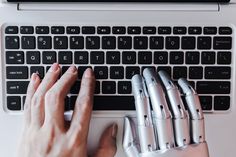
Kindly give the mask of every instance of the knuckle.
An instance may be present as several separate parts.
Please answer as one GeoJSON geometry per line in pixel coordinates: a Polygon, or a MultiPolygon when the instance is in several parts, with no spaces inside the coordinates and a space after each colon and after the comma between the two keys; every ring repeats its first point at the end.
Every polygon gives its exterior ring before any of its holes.
{"type": "Polygon", "coordinates": [[[36,94],[35,94],[32,99],[31,102],[32,106],[34,107],[38,107],[42,104],[43,104],[44,99],[42,95],[36,94]]]}

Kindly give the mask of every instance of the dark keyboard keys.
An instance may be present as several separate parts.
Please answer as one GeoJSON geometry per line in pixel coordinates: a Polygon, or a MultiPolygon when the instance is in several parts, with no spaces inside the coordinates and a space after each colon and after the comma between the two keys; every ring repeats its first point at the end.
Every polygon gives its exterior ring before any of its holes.
{"type": "Polygon", "coordinates": [[[141,34],[141,27],[128,27],[128,34],[141,34]]]}
{"type": "Polygon", "coordinates": [[[83,49],[84,47],[84,37],[80,36],[71,36],[70,39],[70,49],[83,49]]]}
{"type": "Polygon", "coordinates": [[[171,34],[171,27],[158,27],[158,34],[171,34]]]}
{"type": "Polygon", "coordinates": [[[143,27],[143,34],[156,34],[156,30],[157,32],[156,28],[157,27],[143,27]]]}
{"type": "Polygon", "coordinates": [[[134,66],[128,66],[130,67],[126,67],[126,79],[130,79],[136,74],[140,74],[140,67],[136,66],[138,67],[134,66]]]}
{"type": "Polygon", "coordinates": [[[119,81],[118,84],[118,94],[131,94],[132,90],[131,83],[130,81],[119,81]]]}
{"type": "Polygon", "coordinates": [[[226,50],[230,50],[232,47],[232,37],[214,37],[213,44],[213,48],[219,50],[224,50],[222,49],[226,50]]]}
{"type": "Polygon", "coordinates": [[[105,94],[115,94],[116,92],[116,82],[114,81],[103,81],[102,84],[102,93],[105,94]]]}
{"type": "Polygon", "coordinates": [[[215,52],[211,51],[207,52],[206,50],[206,52],[202,52],[201,55],[201,63],[204,64],[215,64],[216,60],[216,56],[215,52]]]}
{"type": "Polygon", "coordinates": [[[24,64],[24,52],[22,51],[6,51],[6,63],[9,64],[24,64]]]}
{"type": "Polygon", "coordinates": [[[157,68],[157,72],[161,71],[165,71],[169,76],[172,76],[172,71],[170,66],[158,66],[157,68]]]}
{"type": "Polygon", "coordinates": [[[128,36],[121,36],[119,37],[118,38],[118,49],[131,49],[132,47],[132,37],[128,36]]]}
{"type": "Polygon", "coordinates": [[[56,52],[54,51],[43,51],[43,64],[52,64],[56,62],[57,62],[56,52]]]}
{"type": "Polygon", "coordinates": [[[167,38],[166,36],[166,49],[179,49],[180,45],[180,38],[178,37],[172,37],[168,36],[167,38]]]}
{"type": "Polygon", "coordinates": [[[39,34],[49,34],[49,27],[47,26],[37,26],[36,29],[36,33],[39,34]]]}
{"type": "Polygon", "coordinates": [[[187,78],[187,67],[181,67],[183,66],[179,67],[174,67],[173,70],[173,79],[186,78],[187,78]]]}
{"type": "Polygon", "coordinates": [[[87,36],[86,39],[86,49],[99,49],[100,47],[100,37],[98,36],[87,36]]]}
{"type": "Polygon", "coordinates": [[[61,76],[64,75],[69,68],[71,66],[62,66],[61,69],[61,76]]]}
{"type": "Polygon", "coordinates": [[[122,64],[135,64],[136,62],[136,52],[134,51],[123,51],[122,54],[122,64]]]}
{"type": "Polygon", "coordinates": [[[232,28],[228,27],[220,27],[219,30],[219,34],[222,35],[231,35],[232,33],[232,28]]]}
{"type": "Polygon", "coordinates": [[[55,36],[54,39],[54,49],[67,49],[68,47],[68,37],[66,36],[55,36]]]}
{"type": "Polygon", "coordinates": [[[87,68],[91,68],[92,70],[92,67],[88,66],[78,66],[78,79],[82,79],[83,74],[86,70],[87,68]]]}
{"type": "Polygon", "coordinates": [[[21,26],[20,29],[20,33],[23,34],[33,34],[34,32],[34,27],[32,26],[21,26]]]}
{"type": "Polygon", "coordinates": [[[186,52],[186,55],[185,60],[186,64],[199,64],[200,62],[200,53],[198,52],[193,51],[190,51],[186,52]]]}
{"type": "Polygon", "coordinates": [[[40,58],[40,52],[38,51],[27,51],[26,54],[26,60],[27,64],[40,64],[41,61],[40,60],[41,56],[40,58]]]}
{"type": "Polygon", "coordinates": [[[19,96],[8,96],[7,99],[7,106],[8,110],[17,111],[21,110],[21,97],[19,96]]]}
{"type": "Polygon", "coordinates": [[[30,67],[30,77],[33,73],[37,73],[40,78],[43,79],[45,75],[44,67],[42,66],[34,66],[30,67]]]}
{"type": "Polygon", "coordinates": [[[17,26],[9,26],[5,28],[5,34],[18,34],[19,30],[17,26]]]}
{"type": "Polygon", "coordinates": [[[205,50],[211,49],[212,41],[211,37],[204,37],[200,36],[202,37],[198,37],[197,41],[198,39],[198,49],[201,49],[199,50],[207,49],[205,50]]]}
{"type": "Polygon", "coordinates": [[[230,82],[226,81],[198,81],[197,84],[197,90],[198,94],[230,94],[231,87],[230,86],[230,82]]]}
{"type": "Polygon", "coordinates": [[[51,27],[51,33],[54,34],[64,34],[65,32],[65,28],[61,26],[55,26],[51,27]]]}
{"type": "Polygon", "coordinates": [[[81,81],[76,81],[70,90],[70,93],[73,94],[78,94],[80,89],[81,81]]]}
{"type": "Polygon", "coordinates": [[[205,78],[208,79],[230,79],[231,77],[231,67],[223,67],[216,66],[212,67],[205,67],[205,78]]]}
{"type": "Polygon", "coordinates": [[[202,79],[203,77],[203,67],[199,66],[191,66],[193,67],[189,67],[189,79],[202,79]]]}
{"type": "Polygon", "coordinates": [[[20,40],[18,36],[6,36],[5,39],[5,48],[8,49],[19,49],[20,47],[20,40]]]}
{"type": "Polygon", "coordinates": [[[59,62],[59,64],[72,64],[72,60],[73,62],[72,57],[72,52],[70,51],[60,51],[59,54],[58,58],[59,62]]]}
{"type": "Polygon", "coordinates": [[[225,111],[229,109],[230,107],[230,97],[228,96],[215,96],[214,99],[214,110],[219,111],[225,111]]]}
{"type": "Polygon", "coordinates": [[[88,52],[86,51],[75,51],[74,54],[74,63],[77,64],[88,64],[89,63],[89,59],[88,52]]]}
{"type": "Polygon", "coordinates": [[[167,64],[168,62],[168,52],[166,51],[155,51],[154,54],[154,64],[167,64]]]}
{"type": "Polygon", "coordinates": [[[96,81],[95,88],[95,92],[93,93],[98,94],[100,94],[100,88],[101,90],[100,85],[100,81],[96,81]]]}
{"type": "Polygon", "coordinates": [[[218,52],[217,55],[217,64],[226,65],[231,64],[232,57],[231,52],[224,51],[226,52],[218,52]]]}
{"type": "Polygon", "coordinates": [[[173,51],[171,52],[170,53],[170,64],[183,64],[184,60],[184,53],[181,51],[173,51]]]}
{"type": "Polygon", "coordinates": [[[112,29],[112,33],[115,34],[125,34],[126,32],[126,28],[124,27],[113,27],[112,29]]]}
{"type": "Polygon", "coordinates": [[[134,37],[134,49],[147,49],[148,47],[148,38],[146,37],[134,37]]]}
{"type": "Polygon", "coordinates": [[[110,34],[111,32],[111,28],[108,26],[100,26],[98,27],[97,28],[97,34],[110,34]]]}
{"type": "Polygon", "coordinates": [[[205,35],[213,35],[217,34],[217,27],[204,27],[203,31],[205,35]]]}
{"type": "Polygon", "coordinates": [[[118,51],[109,51],[107,52],[106,53],[106,63],[109,64],[120,64],[120,52],[118,51]]]}
{"type": "Polygon", "coordinates": [[[202,109],[203,110],[208,111],[212,110],[212,96],[199,96],[200,101],[202,109]]]}
{"type": "Polygon", "coordinates": [[[94,70],[95,78],[98,79],[108,79],[108,67],[106,66],[98,66],[96,67],[95,65],[94,70]]]}
{"type": "Polygon", "coordinates": [[[163,37],[159,37],[154,36],[150,37],[150,49],[163,49],[164,47],[164,38],[163,37]]]}
{"type": "Polygon", "coordinates": [[[110,78],[113,79],[123,79],[124,77],[124,67],[118,66],[114,66],[110,67],[110,78]]]}
{"type": "Polygon", "coordinates": [[[138,63],[141,64],[151,64],[152,62],[152,52],[148,51],[139,51],[138,54],[138,63]]]}
{"type": "Polygon", "coordinates": [[[173,33],[179,35],[183,35],[187,33],[187,28],[185,27],[174,27],[173,29],[173,33]]]}
{"type": "Polygon", "coordinates": [[[86,27],[82,27],[82,33],[85,34],[95,34],[96,30],[95,31],[95,27],[91,26],[84,26],[86,27]]]}
{"type": "Polygon", "coordinates": [[[24,66],[8,66],[7,65],[6,70],[7,79],[28,79],[28,67],[24,66]]]}
{"type": "Polygon", "coordinates": [[[7,81],[7,94],[26,94],[28,85],[30,83],[27,81],[7,81]]]}
{"type": "Polygon", "coordinates": [[[156,72],[156,68],[153,66],[142,66],[141,71],[141,75],[146,68],[150,69],[155,72],[156,72]]]}
{"type": "Polygon", "coordinates": [[[93,64],[104,64],[105,62],[104,56],[104,52],[102,51],[91,51],[90,54],[90,63],[93,64]]]}
{"type": "Polygon", "coordinates": [[[49,36],[39,36],[37,40],[38,49],[51,49],[52,47],[52,38],[49,36]]]}
{"type": "Polygon", "coordinates": [[[202,34],[202,28],[200,27],[189,27],[188,29],[188,33],[193,35],[197,35],[202,34]]]}
{"type": "Polygon", "coordinates": [[[116,47],[116,37],[112,36],[103,36],[102,39],[102,49],[115,49],[116,47]]]}
{"type": "Polygon", "coordinates": [[[182,40],[181,44],[182,43],[181,45],[182,49],[195,49],[196,47],[196,39],[197,38],[193,37],[189,36],[191,37],[182,37],[181,41],[182,40]]]}
{"type": "Polygon", "coordinates": [[[36,47],[36,40],[34,36],[22,36],[21,41],[22,50],[23,49],[35,49],[36,47]]]}
{"type": "Polygon", "coordinates": [[[80,34],[80,27],[74,26],[70,26],[66,28],[67,34],[80,34]]]}

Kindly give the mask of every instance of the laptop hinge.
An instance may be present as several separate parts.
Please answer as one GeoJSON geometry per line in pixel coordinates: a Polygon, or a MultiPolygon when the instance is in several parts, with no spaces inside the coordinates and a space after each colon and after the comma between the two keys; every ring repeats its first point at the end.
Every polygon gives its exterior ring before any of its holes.
{"type": "Polygon", "coordinates": [[[182,3],[178,4],[172,3],[55,3],[19,3],[18,6],[18,10],[21,11],[30,11],[28,10],[35,11],[84,11],[91,10],[95,11],[104,10],[110,11],[109,10],[133,10],[154,11],[207,11],[216,12],[220,10],[220,5],[217,3],[182,3]]]}

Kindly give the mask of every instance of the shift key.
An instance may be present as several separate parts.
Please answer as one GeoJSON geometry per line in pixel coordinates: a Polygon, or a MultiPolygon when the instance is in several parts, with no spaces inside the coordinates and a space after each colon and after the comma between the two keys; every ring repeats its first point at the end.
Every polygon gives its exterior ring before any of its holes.
{"type": "Polygon", "coordinates": [[[197,90],[198,94],[230,94],[230,82],[228,81],[220,81],[222,82],[216,81],[201,81],[197,82],[197,90]]]}
{"type": "Polygon", "coordinates": [[[8,81],[7,84],[7,93],[10,94],[26,94],[28,85],[29,83],[29,81],[8,81]]]}

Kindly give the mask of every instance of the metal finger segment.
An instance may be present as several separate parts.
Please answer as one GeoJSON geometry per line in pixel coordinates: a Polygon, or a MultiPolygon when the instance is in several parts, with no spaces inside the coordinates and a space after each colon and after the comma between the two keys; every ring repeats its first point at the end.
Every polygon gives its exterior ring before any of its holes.
{"type": "Polygon", "coordinates": [[[201,107],[200,101],[198,96],[194,89],[191,86],[187,81],[187,80],[182,78],[178,80],[178,83],[181,88],[183,92],[185,97],[186,103],[190,117],[190,123],[191,135],[191,139],[193,142],[194,143],[201,143],[205,141],[205,135],[204,118],[203,113],[201,107]]]}
{"type": "Polygon", "coordinates": [[[177,146],[178,147],[182,147],[188,145],[190,142],[190,137],[188,121],[188,116],[183,104],[180,94],[177,87],[176,86],[170,78],[168,74],[163,71],[161,71],[158,73],[161,80],[162,82],[167,94],[169,102],[169,107],[171,111],[173,120],[173,125],[175,138],[175,142],[177,146]]]}
{"type": "Polygon", "coordinates": [[[173,147],[174,147],[174,140],[172,124],[171,120],[171,116],[165,97],[165,95],[161,86],[160,82],[157,77],[157,73],[156,73],[151,69],[148,68],[143,71],[143,76],[144,76],[149,95],[151,100],[151,104],[153,108],[154,113],[153,114],[154,125],[156,129],[156,133],[158,141],[158,145],[160,150],[169,149],[173,147]]]}
{"type": "Polygon", "coordinates": [[[153,123],[152,119],[150,106],[149,99],[146,89],[145,84],[143,78],[139,75],[134,75],[132,79],[132,88],[135,100],[136,111],[137,113],[138,128],[140,143],[141,150],[143,153],[148,152],[150,152],[156,150],[157,146],[156,143],[154,130],[153,123]]]}

